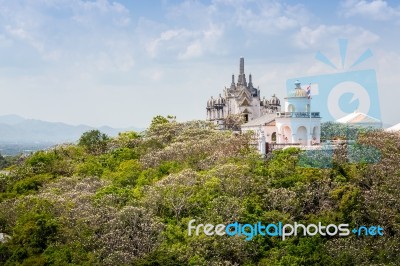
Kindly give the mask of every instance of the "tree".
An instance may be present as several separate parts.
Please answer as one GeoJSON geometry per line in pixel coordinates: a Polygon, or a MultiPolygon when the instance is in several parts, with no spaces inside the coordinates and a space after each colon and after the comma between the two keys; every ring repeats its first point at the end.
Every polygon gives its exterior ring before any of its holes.
{"type": "Polygon", "coordinates": [[[5,158],[0,154],[0,169],[3,169],[8,166],[8,164],[5,158]]]}
{"type": "Polygon", "coordinates": [[[166,117],[159,115],[158,115],[154,117],[153,118],[151,122],[150,129],[152,129],[158,126],[159,125],[175,121],[176,120],[176,116],[169,115],[166,117]]]}
{"type": "Polygon", "coordinates": [[[114,139],[113,140],[113,146],[117,148],[125,147],[129,148],[133,148],[137,146],[139,144],[141,136],[140,133],[138,133],[134,131],[128,131],[126,132],[122,132],[118,133],[118,136],[114,139]]]}
{"type": "Polygon", "coordinates": [[[102,133],[98,130],[91,130],[82,134],[82,135],[79,140],[78,145],[84,147],[87,152],[94,155],[98,155],[103,153],[106,152],[108,144],[109,138],[106,134],[102,133]]]}
{"type": "Polygon", "coordinates": [[[225,120],[225,127],[228,129],[236,131],[240,130],[240,125],[244,123],[244,117],[241,115],[228,115],[225,120]]]}

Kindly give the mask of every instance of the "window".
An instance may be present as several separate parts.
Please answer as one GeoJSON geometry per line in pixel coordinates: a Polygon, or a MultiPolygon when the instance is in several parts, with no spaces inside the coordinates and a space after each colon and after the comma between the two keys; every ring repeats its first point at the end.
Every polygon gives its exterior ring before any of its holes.
{"type": "Polygon", "coordinates": [[[276,132],[273,132],[271,136],[271,141],[276,141],[276,132]]]}

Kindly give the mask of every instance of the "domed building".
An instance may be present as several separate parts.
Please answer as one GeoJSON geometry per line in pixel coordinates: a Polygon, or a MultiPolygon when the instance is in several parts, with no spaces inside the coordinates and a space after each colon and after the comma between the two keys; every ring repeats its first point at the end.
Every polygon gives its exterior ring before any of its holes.
{"type": "Polygon", "coordinates": [[[278,99],[274,93],[270,100],[266,100],[264,96],[262,103],[261,101],[261,105],[265,108],[262,108],[263,114],[266,114],[275,113],[279,111],[280,111],[281,107],[279,97],[278,99]]]}
{"type": "MultiPolygon", "coordinates": [[[[242,131],[253,131],[258,134],[259,148],[260,152],[264,153],[274,147],[281,147],[293,145],[302,146],[309,146],[320,143],[320,126],[321,118],[319,112],[310,112],[310,106],[311,100],[306,90],[302,89],[300,81],[296,81],[294,90],[290,91],[284,101],[284,112],[279,111],[268,113],[260,117],[241,126],[242,131]]],[[[272,107],[280,103],[278,99],[273,96],[269,101],[264,101],[264,104],[272,107]]]]}
{"type": "Polygon", "coordinates": [[[274,93],[270,99],[260,97],[260,90],[253,85],[251,73],[248,77],[249,82],[247,82],[244,70],[244,58],[240,58],[240,63],[238,81],[235,83],[235,76],[232,75],[231,85],[225,88],[218,98],[211,97],[207,102],[207,121],[211,121],[218,125],[220,129],[226,129],[227,125],[225,124],[226,118],[230,115],[238,115],[242,116],[245,123],[240,126],[241,131],[252,131],[257,133],[257,139],[260,152],[264,154],[276,147],[281,147],[294,145],[301,146],[311,146],[320,142],[320,124],[321,118],[318,112],[311,112],[310,109],[311,98],[307,91],[301,87],[301,83],[296,81],[293,88],[284,99],[283,108],[281,112],[281,101],[274,93]]]}
{"type": "Polygon", "coordinates": [[[310,107],[310,102],[311,100],[306,90],[302,89],[300,81],[296,81],[294,90],[288,93],[287,97],[285,99],[285,103],[284,112],[278,112],[276,118],[275,117],[277,133],[277,143],[293,143],[305,146],[315,144],[320,142],[320,124],[321,118],[319,112],[311,112],[310,107]]]}
{"type": "Polygon", "coordinates": [[[206,109],[207,113],[207,121],[211,121],[219,125],[220,129],[225,129],[225,119],[230,115],[241,115],[244,121],[248,122],[258,118],[266,114],[271,114],[280,111],[280,101],[274,94],[270,100],[262,99],[260,97],[260,90],[253,85],[251,73],[248,77],[249,82],[247,82],[244,70],[244,58],[240,58],[240,63],[238,81],[235,83],[235,76],[232,75],[231,85],[223,90],[223,94],[216,99],[212,97],[208,100],[206,109]]]}

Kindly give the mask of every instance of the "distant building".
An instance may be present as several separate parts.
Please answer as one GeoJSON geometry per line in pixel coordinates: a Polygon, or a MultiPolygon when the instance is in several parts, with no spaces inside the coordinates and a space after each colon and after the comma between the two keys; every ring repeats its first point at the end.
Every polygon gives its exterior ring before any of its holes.
{"type": "Polygon", "coordinates": [[[284,111],[281,113],[281,103],[278,97],[274,93],[270,100],[260,99],[260,90],[253,85],[251,73],[249,76],[249,82],[247,82],[244,70],[244,58],[240,58],[240,63],[238,80],[235,84],[235,76],[232,74],[232,81],[229,88],[226,87],[216,100],[212,96],[207,102],[207,121],[211,121],[219,125],[220,130],[225,128],[225,119],[230,115],[239,115],[243,117],[245,123],[241,125],[241,131],[252,131],[256,133],[256,140],[259,150],[263,155],[274,147],[281,147],[294,145],[303,146],[308,146],[319,144],[320,140],[320,124],[321,118],[318,112],[310,112],[310,99],[306,91],[301,87],[301,83],[297,81],[293,90],[287,96],[284,100],[284,111]]]}
{"type": "Polygon", "coordinates": [[[395,125],[386,129],[385,130],[385,131],[390,132],[400,132],[400,123],[399,123],[395,125]]]}
{"type": "Polygon", "coordinates": [[[242,131],[251,131],[258,132],[259,138],[265,138],[265,141],[269,147],[278,146],[282,147],[285,146],[297,145],[302,146],[309,146],[321,143],[320,142],[320,126],[321,118],[319,112],[310,112],[310,100],[305,90],[301,88],[301,83],[297,80],[294,90],[288,93],[284,103],[284,112],[278,112],[264,115],[259,118],[242,125],[242,131]]]}
{"type": "Polygon", "coordinates": [[[373,128],[382,128],[382,122],[378,119],[357,111],[354,112],[349,114],[340,119],[336,120],[336,122],[344,124],[352,125],[357,126],[373,128]]]}
{"type": "Polygon", "coordinates": [[[235,77],[233,74],[230,87],[225,87],[222,94],[221,93],[217,99],[212,97],[208,100],[206,109],[207,113],[207,121],[211,121],[219,125],[221,129],[223,129],[225,119],[230,115],[238,115],[242,116],[245,122],[249,122],[262,116],[262,115],[275,113],[281,110],[280,101],[274,94],[270,100],[262,99],[260,97],[260,90],[254,86],[252,79],[252,75],[250,74],[247,82],[244,70],[244,58],[240,58],[240,63],[238,79],[237,83],[235,83],[235,77]]]}

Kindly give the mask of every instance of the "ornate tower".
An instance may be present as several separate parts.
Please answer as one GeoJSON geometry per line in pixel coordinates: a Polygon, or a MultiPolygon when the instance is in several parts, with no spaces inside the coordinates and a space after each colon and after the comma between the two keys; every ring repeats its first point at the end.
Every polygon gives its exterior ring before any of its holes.
{"type": "Polygon", "coordinates": [[[261,101],[260,96],[260,90],[254,87],[251,73],[249,76],[249,82],[247,83],[244,66],[244,58],[241,56],[239,66],[239,74],[235,85],[235,77],[233,74],[230,86],[225,88],[222,94],[216,99],[212,97],[208,100],[206,109],[207,111],[207,120],[212,121],[220,126],[220,128],[224,128],[226,118],[231,115],[238,115],[242,116],[244,121],[248,122],[261,116],[267,112],[277,112],[280,108],[280,104],[279,99],[273,103],[277,106],[273,108],[268,104],[268,106],[261,101]]]}

